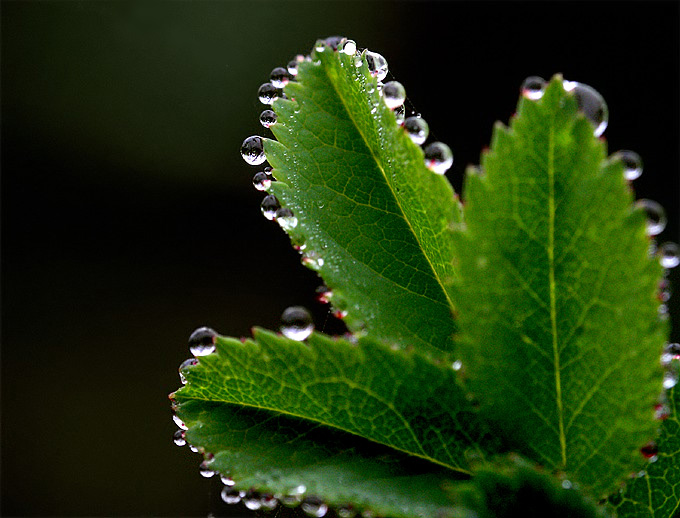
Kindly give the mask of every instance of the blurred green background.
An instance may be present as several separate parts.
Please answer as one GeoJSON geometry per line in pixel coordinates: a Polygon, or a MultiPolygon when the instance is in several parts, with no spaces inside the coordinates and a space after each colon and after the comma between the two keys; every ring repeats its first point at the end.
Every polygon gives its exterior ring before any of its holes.
{"type": "MultiPolygon", "coordinates": [[[[643,157],[646,172],[635,183],[638,196],[657,200],[667,208],[670,222],[661,239],[678,241],[679,162],[678,157],[680,13],[677,2],[544,2],[296,2],[2,1],[2,515],[200,516],[208,513],[246,515],[243,508],[228,509],[219,502],[217,481],[198,476],[199,456],[172,444],[173,425],[167,394],[180,386],[176,368],[188,355],[186,340],[193,328],[207,324],[228,335],[247,335],[252,324],[276,329],[281,310],[295,303],[313,308],[317,327],[338,333],[343,327],[312,299],[318,278],[303,267],[282,231],[259,215],[260,194],[250,185],[253,171],[237,154],[242,140],[250,134],[268,134],[257,121],[262,108],[255,94],[272,69],[309,50],[317,38],[341,33],[386,56],[393,77],[405,84],[411,105],[427,119],[434,136],[452,146],[457,160],[448,176],[459,191],[465,165],[476,162],[497,118],[505,122],[514,111],[520,83],[528,74],[549,77],[555,72],[596,87],[608,102],[611,116],[606,136],[611,150],[634,149],[643,157]]],[[[672,318],[678,323],[678,300],[672,300],[672,318]]]]}

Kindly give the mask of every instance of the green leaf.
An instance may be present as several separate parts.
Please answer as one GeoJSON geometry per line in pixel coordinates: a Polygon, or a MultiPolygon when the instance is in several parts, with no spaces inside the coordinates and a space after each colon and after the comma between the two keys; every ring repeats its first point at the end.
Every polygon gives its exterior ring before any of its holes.
{"type": "Polygon", "coordinates": [[[618,518],[676,518],[680,512],[680,393],[677,387],[668,393],[670,416],[662,422],[660,435],[656,440],[659,452],[657,460],[644,467],[645,475],[627,482],[626,487],[609,498],[609,502],[616,511],[618,518]]]}
{"type": "Polygon", "coordinates": [[[279,497],[294,494],[299,486],[305,486],[305,496],[321,498],[326,505],[337,507],[349,506],[358,511],[369,510],[380,516],[405,517],[432,517],[453,506],[443,484],[461,475],[443,468],[377,445],[353,435],[319,426],[314,427],[293,417],[275,416],[260,410],[235,407],[229,404],[188,401],[181,405],[178,414],[189,427],[186,436],[188,441],[215,454],[209,465],[210,469],[233,478],[237,490],[247,491],[251,489],[279,497]]]}
{"type": "Polygon", "coordinates": [[[460,222],[460,205],[446,179],[429,171],[425,166],[422,151],[396,122],[395,116],[385,104],[364,59],[346,54],[324,45],[324,52],[313,51],[311,60],[300,63],[296,82],[287,83],[284,91],[288,98],[276,100],[273,105],[279,119],[271,128],[278,141],[265,140],[265,152],[276,179],[269,190],[297,216],[298,226],[287,229],[293,242],[305,245],[303,262],[318,271],[333,292],[332,302],[336,309],[347,311],[346,323],[352,331],[364,329],[373,336],[393,343],[408,344],[431,352],[452,351],[455,327],[448,288],[454,279],[451,228],[460,222]]]}
{"type": "Polygon", "coordinates": [[[319,425],[351,433],[457,472],[468,473],[468,458],[484,458],[486,453],[495,449],[495,440],[477,417],[462,391],[455,382],[455,373],[450,364],[437,363],[413,350],[407,351],[385,346],[367,337],[359,338],[355,345],[344,339],[333,339],[314,332],[304,344],[260,329],[254,329],[254,340],[239,340],[222,337],[217,338],[216,353],[201,357],[199,364],[183,371],[188,384],[174,395],[179,403],[191,400],[236,404],[306,420],[310,428],[319,425]]]}
{"type": "Polygon", "coordinates": [[[597,495],[605,494],[634,469],[639,448],[656,434],[652,408],[662,387],[658,357],[668,332],[667,324],[658,320],[656,291],[663,269],[651,255],[643,210],[632,208],[633,194],[623,175],[622,164],[606,161],[606,145],[593,136],[593,125],[578,111],[576,97],[563,89],[561,77],[555,77],[538,102],[522,98],[509,128],[496,125],[490,152],[483,156],[481,175],[468,170],[464,195],[466,230],[456,233],[460,284],[455,298],[461,331],[459,349],[470,388],[481,404],[481,410],[511,446],[549,469],[564,471],[597,495]]]}

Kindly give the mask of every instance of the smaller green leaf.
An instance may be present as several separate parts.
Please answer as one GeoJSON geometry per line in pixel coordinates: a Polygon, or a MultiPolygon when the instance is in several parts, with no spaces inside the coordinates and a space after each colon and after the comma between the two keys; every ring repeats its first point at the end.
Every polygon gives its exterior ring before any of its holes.
{"type": "Polygon", "coordinates": [[[670,415],[662,422],[660,434],[656,441],[658,448],[658,459],[643,468],[646,473],[642,476],[628,481],[625,488],[616,493],[609,498],[610,505],[616,510],[618,518],[676,518],[680,513],[680,414],[680,391],[677,386],[668,393],[670,415]]]}
{"type": "Polygon", "coordinates": [[[450,363],[432,360],[414,350],[399,350],[366,337],[359,337],[356,344],[344,339],[333,339],[314,332],[303,344],[261,329],[254,329],[254,340],[240,340],[218,336],[215,353],[200,358],[199,364],[183,371],[188,383],[175,394],[179,402],[194,400],[236,404],[307,420],[312,427],[320,425],[352,433],[408,454],[463,473],[468,473],[468,457],[484,458],[488,452],[496,452],[496,441],[478,417],[456,382],[456,375],[450,363]]]}
{"type": "Polygon", "coordinates": [[[458,505],[474,512],[476,518],[512,518],[520,516],[529,517],[574,518],[596,518],[604,516],[604,511],[580,491],[574,488],[569,480],[556,478],[516,455],[496,460],[493,464],[481,465],[474,473],[473,480],[453,485],[451,492],[458,505]]]}
{"type": "Polygon", "coordinates": [[[245,491],[252,489],[260,493],[272,494],[278,498],[296,493],[302,485],[306,496],[320,498],[327,505],[334,507],[350,506],[357,511],[369,510],[378,515],[399,518],[431,517],[450,512],[453,506],[444,486],[461,475],[446,469],[394,451],[350,434],[320,426],[314,426],[293,417],[277,416],[267,412],[250,408],[238,408],[230,404],[196,401],[186,401],[176,412],[189,428],[185,436],[190,443],[214,454],[208,465],[210,469],[232,478],[235,482],[234,489],[245,491]]]}

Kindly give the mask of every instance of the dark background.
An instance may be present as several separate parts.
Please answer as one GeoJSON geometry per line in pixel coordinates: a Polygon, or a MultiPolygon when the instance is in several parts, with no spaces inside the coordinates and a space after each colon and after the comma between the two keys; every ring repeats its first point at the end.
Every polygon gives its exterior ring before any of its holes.
{"type": "MultiPolygon", "coordinates": [[[[246,514],[241,507],[228,510],[218,502],[218,482],[198,476],[199,456],[172,444],[173,425],[167,394],[179,386],[176,368],[189,355],[185,340],[194,328],[207,324],[228,335],[247,335],[252,324],[276,329],[281,310],[294,303],[313,308],[317,325],[334,333],[342,328],[312,299],[317,277],[301,266],[282,231],[259,215],[260,194],[251,187],[252,169],[237,154],[243,138],[254,133],[267,134],[257,120],[261,108],[255,93],[273,67],[286,64],[297,52],[309,52],[316,38],[341,33],[386,56],[392,75],[406,86],[410,102],[427,120],[435,137],[452,145],[457,160],[448,176],[459,191],[464,165],[477,162],[495,120],[507,121],[514,110],[521,81],[527,76],[558,73],[596,87],[609,103],[610,123],[605,135],[612,150],[634,149],[643,157],[646,172],[635,183],[638,197],[655,199],[667,207],[670,223],[660,239],[678,241],[679,8],[676,2],[541,3],[309,2],[2,2],[2,515],[167,515],[246,514]]],[[[678,323],[678,300],[672,301],[672,317],[678,323]]]]}

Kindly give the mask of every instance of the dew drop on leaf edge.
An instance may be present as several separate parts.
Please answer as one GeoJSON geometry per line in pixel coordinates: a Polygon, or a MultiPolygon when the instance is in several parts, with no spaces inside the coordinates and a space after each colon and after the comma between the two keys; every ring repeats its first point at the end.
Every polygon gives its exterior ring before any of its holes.
{"type": "Polygon", "coordinates": [[[647,216],[647,234],[651,236],[655,236],[662,232],[666,228],[667,221],[664,209],[658,202],[647,199],[641,199],[635,202],[636,207],[644,210],[647,216]]]}
{"type": "Polygon", "coordinates": [[[575,97],[578,105],[579,110],[591,123],[594,127],[594,135],[597,137],[601,136],[607,128],[609,115],[607,105],[600,93],[590,86],[579,82],[564,80],[563,85],[565,90],[572,93],[575,97]]]}
{"type": "Polygon", "coordinates": [[[377,53],[367,50],[365,53],[365,58],[370,74],[374,77],[379,81],[383,81],[387,75],[388,71],[388,64],[386,59],[381,55],[377,53]]]}
{"type": "Polygon", "coordinates": [[[319,499],[314,497],[311,497],[304,500],[301,506],[304,513],[308,516],[315,518],[321,518],[327,514],[328,510],[328,506],[324,502],[319,499]]]}
{"type": "Polygon", "coordinates": [[[285,207],[282,207],[277,210],[275,214],[275,219],[282,229],[286,230],[290,230],[296,227],[298,223],[298,219],[291,210],[285,207]]]}
{"type": "Polygon", "coordinates": [[[185,431],[181,429],[179,429],[174,432],[173,437],[173,442],[178,446],[184,446],[186,443],[185,435],[185,431]]]}
{"type": "Polygon", "coordinates": [[[453,165],[453,154],[450,148],[446,144],[439,142],[434,142],[424,148],[425,163],[426,167],[437,174],[443,175],[453,165]]]}
{"type": "Polygon", "coordinates": [[[389,81],[382,86],[382,93],[385,104],[392,110],[393,110],[403,105],[406,97],[406,92],[404,86],[397,81],[389,81]]]}
{"type": "Polygon", "coordinates": [[[255,135],[246,138],[243,142],[240,150],[242,158],[250,165],[259,165],[265,162],[266,158],[264,151],[264,146],[262,138],[259,136],[255,135]]]}
{"type": "Polygon", "coordinates": [[[630,181],[638,179],[641,175],[643,171],[643,166],[641,158],[636,152],[628,150],[621,150],[613,154],[610,158],[610,160],[620,162],[624,168],[624,177],[630,181]]]}
{"type": "Polygon", "coordinates": [[[277,122],[277,114],[272,110],[268,109],[261,112],[259,119],[263,127],[268,128],[277,122]]]}
{"type": "Polygon", "coordinates": [[[666,269],[671,269],[677,267],[680,263],[680,247],[678,244],[671,242],[664,242],[659,248],[659,260],[662,267],[666,269]]]}
{"type": "Polygon", "coordinates": [[[414,143],[420,145],[425,142],[429,134],[429,127],[426,121],[421,116],[410,116],[403,121],[402,126],[414,143]]]}
{"type": "Polygon", "coordinates": [[[226,486],[222,489],[220,495],[222,500],[226,503],[231,505],[238,504],[241,500],[242,496],[242,492],[232,487],[226,486]]]}
{"type": "Polygon", "coordinates": [[[276,88],[283,88],[291,79],[288,69],[283,67],[277,67],[272,70],[270,77],[270,81],[272,85],[276,88]]]}
{"type": "Polygon", "coordinates": [[[307,309],[301,306],[291,306],[284,311],[281,317],[281,331],[284,336],[292,340],[298,341],[302,341],[310,336],[314,329],[313,321],[311,315],[307,309]]]}
{"type": "Polygon", "coordinates": [[[265,191],[269,189],[271,185],[272,181],[270,177],[264,171],[256,173],[253,177],[253,185],[257,190],[261,191],[265,191]]]}
{"type": "Polygon", "coordinates": [[[261,201],[261,210],[263,215],[269,220],[274,220],[277,210],[280,208],[280,204],[277,198],[273,195],[268,195],[261,201]]]}
{"type": "Polygon", "coordinates": [[[258,97],[261,103],[267,105],[271,105],[279,96],[279,89],[275,87],[272,83],[264,83],[259,87],[258,92],[258,97]]]}
{"type": "Polygon", "coordinates": [[[217,332],[208,327],[201,327],[197,329],[190,335],[188,343],[190,351],[194,356],[204,356],[213,353],[215,350],[215,346],[217,338],[217,332]]]}
{"type": "Polygon", "coordinates": [[[530,100],[537,100],[543,97],[546,85],[546,81],[542,78],[538,76],[530,76],[524,80],[520,88],[520,91],[523,97],[530,100]]]}

